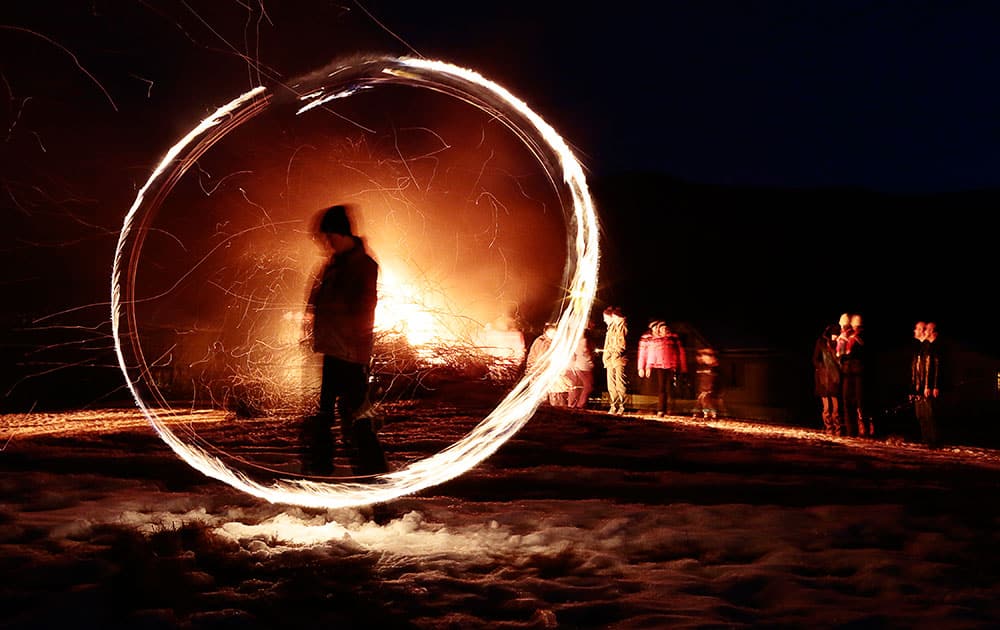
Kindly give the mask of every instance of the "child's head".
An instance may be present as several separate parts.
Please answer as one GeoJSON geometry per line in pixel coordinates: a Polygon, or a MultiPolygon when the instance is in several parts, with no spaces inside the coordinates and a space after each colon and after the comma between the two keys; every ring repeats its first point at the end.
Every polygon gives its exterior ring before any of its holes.
{"type": "Polygon", "coordinates": [[[850,325],[852,329],[856,332],[860,332],[862,327],[862,319],[861,315],[857,314],[852,314],[850,321],[850,325]]]}
{"type": "Polygon", "coordinates": [[[718,359],[713,349],[709,348],[702,348],[697,351],[696,359],[699,364],[713,366],[718,364],[718,359]]]}

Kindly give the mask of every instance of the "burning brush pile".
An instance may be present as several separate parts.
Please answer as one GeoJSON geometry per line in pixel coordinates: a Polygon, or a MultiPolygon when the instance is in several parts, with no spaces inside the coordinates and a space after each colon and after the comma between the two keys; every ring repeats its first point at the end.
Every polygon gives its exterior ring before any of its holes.
{"type": "MultiPolygon", "coordinates": [[[[150,373],[161,398],[173,406],[224,409],[243,417],[308,413],[316,407],[320,389],[322,357],[313,352],[301,310],[273,309],[238,328],[189,330],[181,335],[184,343],[174,345],[170,360],[151,367],[150,373]]],[[[419,300],[413,292],[387,292],[388,286],[380,286],[380,300],[376,315],[375,341],[370,373],[370,397],[373,405],[417,398],[452,382],[484,381],[505,386],[521,377],[525,352],[523,333],[505,324],[484,324],[419,300]]]]}

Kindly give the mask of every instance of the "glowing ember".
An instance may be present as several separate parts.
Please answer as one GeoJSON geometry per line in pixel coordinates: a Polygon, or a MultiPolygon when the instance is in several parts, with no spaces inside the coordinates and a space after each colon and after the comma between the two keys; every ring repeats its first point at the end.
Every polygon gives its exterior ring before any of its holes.
{"type": "MultiPolygon", "coordinates": [[[[230,468],[200,446],[183,442],[170,428],[160,408],[167,408],[151,377],[139,343],[135,312],[135,277],[150,218],[194,161],[225,135],[269,106],[273,98],[262,86],[245,93],[204,120],[169,150],[139,193],[123,222],[111,276],[111,304],[112,328],[119,362],[135,401],[161,438],[185,461],[206,475],[270,502],[332,508],[356,506],[385,501],[441,483],[462,474],[492,454],[530,419],[553,382],[565,372],[577,342],[585,327],[596,289],[598,262],[598,222],[581,165],[556,131],[509,91],[474,72],[444,62],[405,58],[372,58],[336,65],[322,79],[327,83],[308,90],[310,103],[297,113],[325,111],[317,105],[348,96],[363,88],[392,83],[430,89],[475,106],[509,128],[530,150],[560,193],[569,237],[568,284],[554,342],[537,369],[517,383],[491,414],[459,441],[435,455],[374,479],[372,483],[325,483],[299,479],[279,479],[263,485],[230,468]],[[149,387],[157,405],[147,405],[137,388],[141,381],[149,387]],[[126,348],[131,350],[134,368],[126,358],[126,348]],[[122,330],[122,312],[126,315],[127,328],[122,330]]],[[[414,344],[444,335],[426,302],[418,301],[405,284],[389,275],[387,282],[396,288],[386,293],[380,326],[397,326],[414,344]]]]}
{"type": "MultiPolygon", "coordinates": [[[[29,438],[41,436],[75,436],[83,434],[102,434],[135,429],[141,427],[148,427],[148,420],[134,410],[88,410],[69,412],[11,414],[0,415],[0,442],[5,443],[14,438],[29,438]]],[[[226,413],[218,411],[171,412],[163,409],[160,413],[164,422],[171,425],[181,425],[185,426],[220,423],[226,421],[226,413]]]]}

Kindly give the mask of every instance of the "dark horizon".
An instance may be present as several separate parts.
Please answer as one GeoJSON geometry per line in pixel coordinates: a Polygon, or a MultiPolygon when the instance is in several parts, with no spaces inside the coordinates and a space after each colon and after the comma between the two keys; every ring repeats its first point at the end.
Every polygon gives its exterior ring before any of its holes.
{"type": "Polygon", "coordinates": [[[897,194],[850,188],[784,189],[770,187],[714,186],[647,172],[596,181],[591,184],[603,212],[607,233],[604,269],[609,286],[602,281],[601,301],[615,303],[630,309],[638,319],[659,318],[711,322],[716,328],[728,321],[745,321],[746,338],[786,345],[799,342],[809,346],[825,325],[847,311],[866,315],[866,327],[894,347],[909,341],[915,320],[937,320],[943,334],[990,354],[1000,351],[988,308],[969,308],[970,298],[984,294],[990,269],[992,236],[980,218],[1000,201],[1000,189],[926,194],[897,194]],[[661,233],[665,243],[643,248],[639,235],[648,240],[661,233]],[[964,243],[962,251],[952,251],[952,243],[964,243]],[[631,214],[617,214],[619,207],[629,207],[631,214]],[[656,298],[658,287],[668,293],[656,298]]]}

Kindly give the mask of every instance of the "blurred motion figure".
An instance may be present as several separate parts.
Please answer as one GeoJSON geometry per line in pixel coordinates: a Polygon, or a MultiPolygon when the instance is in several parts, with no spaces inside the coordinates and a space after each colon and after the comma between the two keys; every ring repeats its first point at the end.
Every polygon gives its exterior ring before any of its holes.
{"type": "Polygon", "coordinates": [[[716,419],[721,411],[722,401],[719,379],[719,360],[713,348],[700,348],[696,355],[696,364],[697,406],[695,412],[696,418],[699,411],[705,419],[716,419]]]}
{"type": "Polygon", "coordinates": [[[331,431],[335,418],[339,415],[341,440],[349,452],[353,473],[364,476],[386,472],[388,467],[370,419],[358,417],[367,400],[368,374],[374,344],[374,317],[377,300],[378,264],[368,253],[362,239],[353,233],[346,205],[336,205],[321,211],[314,229],[316,240],[328,253],[328,260],[315,281],[309,296],[304,320],[314,351],[323,355],[321,389],[317,413],[305,419],[303,426],[303,467],[309,474],[332,474],[335,448],[331,431]]]}

